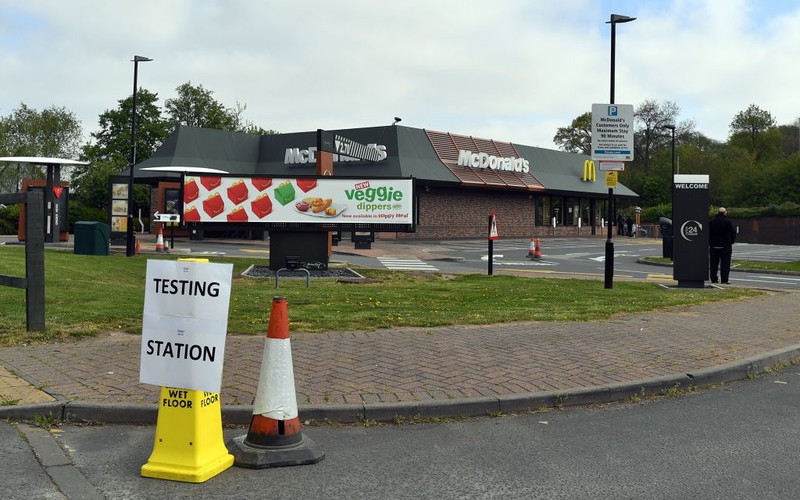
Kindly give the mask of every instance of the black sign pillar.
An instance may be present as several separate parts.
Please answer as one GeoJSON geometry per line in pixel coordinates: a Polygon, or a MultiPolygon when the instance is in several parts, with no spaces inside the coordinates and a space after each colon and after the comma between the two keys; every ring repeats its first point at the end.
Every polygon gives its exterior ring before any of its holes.
{"type": "Polygon", "coordinates": [[[708,228],[710,199],[708,175],[682,174],[674,175],[673,218],[673,279],[678,281],[678,287],[689,288],[703,288],[709,276],[709,252],[708,248],[709,236],[708,228]]]}

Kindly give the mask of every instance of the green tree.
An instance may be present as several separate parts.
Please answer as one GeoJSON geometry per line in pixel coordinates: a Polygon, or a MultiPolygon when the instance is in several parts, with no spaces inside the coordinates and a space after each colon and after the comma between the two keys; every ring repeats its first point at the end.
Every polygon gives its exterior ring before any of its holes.
{"type": "Polygon", "coordinates": [[[689,129],[693,128],[693,124],[678,126],[677,120],[680,110],[676,103],[669,101],[660,103],[655,100],[646,100],[635,109],[634,116],[636,124],[634,136],[634,143],[636,166],[641,166],[642,170],[647,174],[653,156],[660,150],[670,145],[672,132],[664,127],[670,125],[676,125],[676,137],[686,133],[689,129]]]}
{"type": "MultiPolygon", "coordinates": [[[[83,158],[91,163],[89,167],[80,169],[74,180],[76,200],[92,207],[107,208],[108,190],[108,176],[117,175],[128,168],[131,152],[130,140],[131,136],[132,96],[119,101],[116,109],[106,110],[99,118],[99,130],[91,134],[92,141],[84,146],[83,158]]],[[[157,104],[158,98],[156,94],[141,88],[137,91],[136,163],[140,162],[148,158],[170,133],[171,124],[161,116],[161,111],[157,104]]],[[[136,186],[134,193],[134,208],[141,207],[146,210],[149,206],[149,190],[144,186],[136,186]]]]}
{"type": "MultiPolygon", "coordinates": [[[[22,103],[9,116],[0,118],[0,156],[37,156],[76,159],[79,153],[82,130],[80,123],[73,113],[62,107],[52,106],[39,111],[22,103]]],[[[0,191],[18,191],[22,178],[40,178],[45,175],[42,166],[23,164],[0,164],[0,191]]]]}
{"type": "Polygon", "coordinates": [[[553,140],[559,149],[563,151],[587,155],[591,155],[591,112],[586,112],[575,118],[568,127],[562,127],[558,128],[553,140]]]}
{"type": "Polygon", "coordinates": [[[750,104],[747,109],[739,112],[735,115],[730,124],[730,135],[729,142],[746,148],[758,159],[771,150],[775,150],[780,147],[781,135],[776,126],[776,122],[770,112],[762,109],[755,104],[750,104]]]}
{"type": "Polygon", "coordinates": [[[183,125],[223,130],[236,131],[241,124],[241,115],[245,108],[237,104],[236,110],[229,110],[212,97],[214,92],[204,88],[201,84],[197,86],[192,86],[191,81],[176,87],[177,97],[165,100],[165,109],[170,121],[173,126],[183,125]]]}

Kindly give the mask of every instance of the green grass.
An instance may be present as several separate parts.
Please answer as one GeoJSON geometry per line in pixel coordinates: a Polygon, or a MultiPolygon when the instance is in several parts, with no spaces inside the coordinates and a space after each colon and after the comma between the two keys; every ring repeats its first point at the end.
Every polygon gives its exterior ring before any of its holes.
{"type": "MultiPolygon", "coordinates": [[[[768,271],[796,273],[800,273],[800,261],[784,262],[768,262],[760,261],[738,260],[733,259],[730,268],[742,271],[746,270],[751,271],[768,271]]],[[[668,258],[658,257],[646,257],[641,259],[646,262],[671,265],[672,261],[668,258]]]]}
{"type": "MultiPolygon", "coordinates": [[[[667,290],[648,282],[617,282],[612,290],[605,290],[601,281],[507,276],[418,274],[384,270],[358,269],[361,274],[376,281],[368,284],[350,284],[328,279],[311,279],[311,288],[305,288],[305,279],[281,279],[281,289],[274,289],[274,279],[256,279],[240,276],[250,265],[267,263],[251,258],[215,258],[211,261],[234,263],[234,274],[228,329],[231,334],[263,334],[266,330],[272,298],[277,295],[286,296],[291,330],[297,332],[367,330],[403,326],[431,327],[456,324],[480,324],[528,320],[551,321],[588,321],[608,318],[616,314],[632,313],[720,300],[733,300],[759,294],[756,290],[734,288],[712,291],[685,289],[678,292],[667,290]]],[[[176,256],[86,256],[49,249],[45,254],[46,293],[46,332],[26,332],[24,290],[0,286],[0,345],[38,342],[90,336],[109,331],[141,332],[146,264],[148,258],[176,259],[176,256]]],[[[20,276],[24,273],[24,247],[0,246],[0,274],[20,276]]]]}

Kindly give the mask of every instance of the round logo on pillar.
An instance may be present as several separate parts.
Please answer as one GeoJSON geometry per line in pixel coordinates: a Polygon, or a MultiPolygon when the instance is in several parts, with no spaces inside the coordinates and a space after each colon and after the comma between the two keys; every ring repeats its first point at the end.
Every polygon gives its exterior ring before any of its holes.
{"type": "Polygon", "coordinates": [[[680,235],[687,241],[691,242],[699,237],[703,229],[703,225],[699,221],[693,220],[687,220],[681,225],[680,230],[680,235]]]}

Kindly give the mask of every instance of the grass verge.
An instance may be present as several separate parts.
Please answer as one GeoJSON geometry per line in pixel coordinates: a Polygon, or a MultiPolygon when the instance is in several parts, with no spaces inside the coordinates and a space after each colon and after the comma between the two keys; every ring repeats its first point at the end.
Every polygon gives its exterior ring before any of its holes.
{"type": "MultiPolygon", "coordinates": [[[[587,321],[605,319],[615,315],[754,296],[762,292],[736,287],[713,291],[686,289],[677,293],[647,282],[617,282],[612,290],[606,290],[599,281],[506,276],[419,274],[385,270],[357,269],[361,274],[374,280],[368,284],[350,284],[324,279],[312,279],[311,288],[305,289],[305,279],[282,279],[280,289],[274,289],[274,280],[243,277],[241,273],[258,261],[250,258],[215,258],[211,261],[234,263],[234,274],[228,329],[231,334],[263,334],[266,330],[272,298],[277,295],[286,296],[292,332],[368,330],[403,326],[430,327],[457,324],[483,324],[516,321],[587,321]]],[[[45,253],[46,293],[46,332],[25,332],[25,291],[0,286],[0,345],[40,342],[90,336],[109,331],[141,332],[146,266],[148,258],[176,259],[176,256],[89,256],[49,249],[45,253]]],[[[0,246],[0,274],[19,276],[24,274],[24,247],[0,246]]]]}

